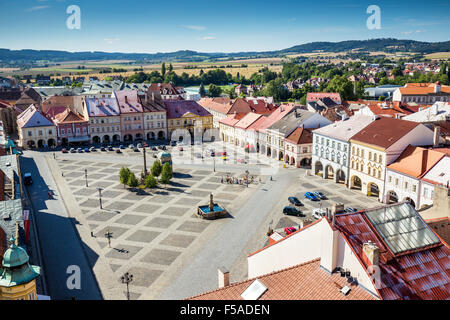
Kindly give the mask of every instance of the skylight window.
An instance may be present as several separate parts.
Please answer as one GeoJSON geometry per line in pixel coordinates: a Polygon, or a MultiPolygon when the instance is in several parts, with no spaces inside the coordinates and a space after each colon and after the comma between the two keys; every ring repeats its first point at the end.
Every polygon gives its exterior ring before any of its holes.
{"type": "Polygon", "coordinates": [[[267,291],[267,287],[260,281],[257,278],[241,295],[241,297],[245,300],[257,300],[267,291]]]}

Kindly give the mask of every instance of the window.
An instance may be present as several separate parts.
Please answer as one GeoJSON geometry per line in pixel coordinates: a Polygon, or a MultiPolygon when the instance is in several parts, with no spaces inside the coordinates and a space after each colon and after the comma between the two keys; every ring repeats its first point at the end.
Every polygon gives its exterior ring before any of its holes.
{"type": "Polygon", "coordinates": [[[381,179],[381,172],[382,171],[378,170],[378,179],[381,179]]]}
{"type": "Polygon", "coordinates": [[[389,176],[388,178],[388,182],[391,183],[392,181],[392,176],[389,176]]]}
{"type": "Polygon", "coordinates": [[[408,189],[408,182],[405,182],[404,184],[404,188],[405,190],[408,189]]]}
{"type": "Polygon", "coordinates": [[[378,161],[381,165],[382,161],[382,155],[379,155],[379,161],[378,161]]]}
{"type": "Polygon", "coordinates": [[[338,143],[337,148],[340,152],[341,149],[341,143],[338,143]]]}
{"type": "Polygon", "coordinates": [[[364,157],[364,149],[362,149],[361,152],[361,157],[364,157]]]}
{"type": "Polygon", "coordinates": [[[399,182],[399,180],[397,177],[395,180],[395,186],[398,186],[399,182]]]}
{"type": "Polygon", "coordinates": [[[303,147],[303,153],[308,153],[308,147],[303,147]]]}
{"type": "Polygon", "coordinates": [[[28,131],[28,136],[31,137],[32,137],[32,132],[30,131],[28,131]]]}
{"type": "Polygon", "coordinates": [[[372,168],[368,167],[368,175],[371,175],[371,169],[372,168]]]}
{"type": "Polygon", "coordinates": [[[38,133],[39,136],[42,136],[43,133],[42,130],[39,130],[38,133]]]}
{"type": "Polygon", "coordinates": [[[412,186],[412,190],[415,194],[416,193],[417,187],[418,186],[414,185],[412,186]]]}
{"type": "Polygon", "coordinates": [[[65,129],[61,129],[61,135],[65,135],[65,129]]]}
{"type": "Polygon", "coordinates": [[[372,153],[370,152],[369,151],[368,160],[371,161],[372,157],[372,153]]]}
{"type": "Polygon", "coordinates": [[[332,141],[332,148],[335,148],[335,141],[332,141]]]}

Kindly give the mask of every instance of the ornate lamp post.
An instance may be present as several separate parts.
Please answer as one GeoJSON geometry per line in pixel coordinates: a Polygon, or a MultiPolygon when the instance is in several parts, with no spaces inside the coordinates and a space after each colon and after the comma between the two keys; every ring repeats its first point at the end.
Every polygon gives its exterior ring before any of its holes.
{"type": "Polygon", "coordinates": [[[130,300],[129,285],[133,280],[133,275],[126,272],[121,278],[122,283],[126,284],[127,290],[127,300],[130,300]]]}
{"type": "Polygon", "coordinates": [[[102,203],[101,192],[103,189],[102,188],[98,188],[99,193],[99,197],[100,209],[104,209],[102,207],[102,203]]]}
{"type": "Polygon", "coordinates": [[[85,177],[86,187],[88,187],[87,173],[87,169],[85,169],[85,177]]]}
{"type": "Polygon", "coordinates": [[[108,230],[105,234],[105,236],[108,240],[108,245],[110,249],[111,247],[111,238],[114,236],[111,234],[114,234],[110,232],[109,229],[108,230]]]}

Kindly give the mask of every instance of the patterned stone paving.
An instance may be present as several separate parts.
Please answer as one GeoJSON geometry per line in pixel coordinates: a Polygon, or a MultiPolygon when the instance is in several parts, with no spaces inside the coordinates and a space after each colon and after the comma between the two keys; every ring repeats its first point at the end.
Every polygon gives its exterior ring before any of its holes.
{"type": "MultiPolygon", "coordinates": [[[[68,184],[101,249],[97,254],[104,256],[108,261],[115,276],[120,283],[120,277],[126,272],[133,274],[133,281],[130,285],[130,299],[137,299],[167,270],[174,264],[176,260],[198,240],[212,222],[197,218],[195,213],[198,205],[208,204],[210,192],[213,191],[218,202],[224,206],[239,198],[244,187],[222,184],[220,180],[226,173],[181,169],[176,171],[170,185],[156,189],[136,192],[125,188],[118,180],[118,172],[125,164],[89,161],[79,161],[71,162],[60,160],[58,162],[64,178],[68,184]],[[102,210],[100,210],[98,187],[102,188],[102,210]],[[104,233],[109,231],[112,235],[110,248],[104,233]],[[84,168],[88,170],[88,188],[85,187],[84,168]]],[[[137,176],[143,166],[130,166],[137,176]]]]}

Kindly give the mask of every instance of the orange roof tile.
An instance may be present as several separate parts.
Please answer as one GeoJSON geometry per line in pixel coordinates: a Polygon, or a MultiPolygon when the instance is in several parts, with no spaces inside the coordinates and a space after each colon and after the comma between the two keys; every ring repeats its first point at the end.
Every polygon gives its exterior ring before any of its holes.
{"type": "MultiPolygon", "coordinates": [[[[279,271],[264,275],[257,278],[261,282],[267,287],[267,290],[258,300],[378,300],[374,296],[358,286],[352,285],[349,293],[345,295],[340,292],[341,288],[348,285],[346,277],[341,277],[339,273],[329,274],[320,267],[320,259],[316,259],[302,264],[279,271]]],[[[241,294],[254,282],[254,278],[241,282],[187,299],[188,300],[243,300],[241,294]]]]}
{"type": "Polygon", "coordinates": [[[302,127],[294,130],[286,139],[288,141],[293,143],[297,145],[301,144],[305,144],[312,143],[313,140],[313,136],[311,130],[305,129],[302,127]]]}
{"type": "Polygon", "coordinates": [[[419,178],[425,174],[441,160],[446,155],[440,152],[415,146],[409,145],[402,153],[398,159],[388,166],[388,168],[414,177],[419,178]]]}

